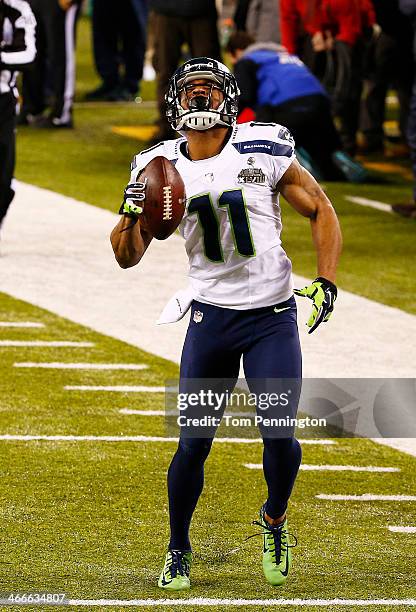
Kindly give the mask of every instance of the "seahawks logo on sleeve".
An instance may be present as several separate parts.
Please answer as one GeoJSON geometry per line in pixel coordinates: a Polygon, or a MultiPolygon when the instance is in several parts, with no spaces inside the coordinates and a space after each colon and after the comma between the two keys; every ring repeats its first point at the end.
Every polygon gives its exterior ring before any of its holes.
{"type": "Polygon", "coordinates": [[[295,146],[295,142],[293,137],[289,130],[285,127],[280,127],[278,132],[278,136],[277,136],[279,139],[287,141],[289,144],[293,146],[293,149],[295,146]]]}
{"type": "Polygon", "coordinates": [[[251,122],[248,124],[243,124],[239,125],[233,145],[240,153],[244,154],[249,153],[264,153],[274,157],[284,156],[288,158],[292,158],[295,148],[295,142],[293,137],[288,128],[275,123],[251,122]]]}

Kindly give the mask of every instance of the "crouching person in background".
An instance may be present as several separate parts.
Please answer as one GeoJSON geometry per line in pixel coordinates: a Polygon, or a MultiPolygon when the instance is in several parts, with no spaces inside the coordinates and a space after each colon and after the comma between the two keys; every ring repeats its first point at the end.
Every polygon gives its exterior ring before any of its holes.
{"type": "Polygon", "coordinates": [[[333,180],[346,180],[354,182],[361,182],[366,179],[367,174],[363,167],[355,162],[345,153],[341,151],[341,143],[332,119],[330,101],[326,92],[318,80],[298,57],[287,52],[285,48],[273,43],[255,43],[251,36],[244,32],[237,32],[230,37],[227,49],[231,56],[238,85],[241,92],[239,106],[240,115],[238,119],[240,123],[254,119],[259,122],[276,123],[283,125],[289,129],[298,145],[297,154],[303,164],[313,175],[316,179],[333,180]]]}

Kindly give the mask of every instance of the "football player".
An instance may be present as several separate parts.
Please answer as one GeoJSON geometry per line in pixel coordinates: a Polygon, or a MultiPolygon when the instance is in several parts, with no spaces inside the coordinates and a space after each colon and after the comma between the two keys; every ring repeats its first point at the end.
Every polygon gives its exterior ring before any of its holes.
{"type": "MultiPolygon", "coordinates": [[[[136,182],[139,172],[156,156],[164,156],[175,164],[185,184],[187,197],[186,209],[180,227],[189,259],[190,289],[186,303],[178,298],[179,310],[176,321],[191,307],[190,321],[183,349],[180,370],[180,388],[186,389],[186,381],[211,379],[237,380],[241,357],[248,383],[258,380],[301,379],[301,353],[298,333],[294,293],[312,299],[312,312],[308,322],[310,333],[330,317],[337,294],[335,275],[341,248],[341,233],[334,209],[319,185],[295,159],[293,138],[285,127],[275,124],[249,123],[236,125],[239,92],[235,78],[225,65],[209,58],[196,58],[185,63],[172,76],[166,97],[168,118],[173,128],[183,135],[176,140],[166,141],[140,153],[133,159],[131,176],[120,211],[123,215],[110,236],[118,264],[124,268],[136,265],[142,258],[152,239],[143,221],[142,213],[146,206],[146,184],[136,182]],[[298,213],[309,219],[317,255],[317,278],[306,288],[293,291],[291,263],[282,246],[280,236],[282,225],[279,197],[280,192],[298,213]]],[[[189,589],[192,555],[188,529],[203,486],[205,464],[214,436],[190,437],[181,430],[179,444],[167,473],[171,537],[158,585],[167,590],[189,589]]],[[[268,494],[257,521],[264,537],[263,568],[266,579],[274,586],[286,582],[291,563],[291,548],[286,511],[301,460],[301,447],[293,435],[263,437],[263,465],[268,494]]]]}

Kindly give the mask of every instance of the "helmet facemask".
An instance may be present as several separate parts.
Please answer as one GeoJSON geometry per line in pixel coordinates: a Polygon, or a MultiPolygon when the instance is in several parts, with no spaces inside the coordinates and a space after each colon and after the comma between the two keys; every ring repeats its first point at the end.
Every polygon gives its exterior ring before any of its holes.
{"type": "Polygon", "coordinates": [[[167,117],[173,128],[181,133],[190,129],[201,131],[217,126],[231,127],[235,123],[238,109],[238,88],[234,77],[223,64],[207,58],[197,58],[178,69],[171,79],[166,96],[167,112],[167,117]],[[192,83],[197,80],[204,80],[205,84],[201,84],[201,88],[205,89],[209,87],[208,95],[198,95],[189,97],[187,90],[195,89],[199,85],[192,83]],[[217,108],[213,107],[213,90],[218,90],[222,92],[223,97],[217,108]]]}
{"type": "Polygon", "coordinates": [[[201,85],[193,83],[197,79],[193,79],[184,83],[178,90],[179,97],[182,113],[177,125],[177,130],[184,129],[194,129],[198,131],[202,131],[222,123],[221,116],[224,106],[224,91],[214,82],[210,82],[206,79],[206,84],[201,85]],[[219,104],[214,105],[213,94],[215,89],[222,94],[222,99],[219,104]],[[199,88],[206,91],[208,87],[207,95],[190,95],[193,91],[199,88]],[[186,103],[187,108],[183,108],[184,103],[186,103]]]}

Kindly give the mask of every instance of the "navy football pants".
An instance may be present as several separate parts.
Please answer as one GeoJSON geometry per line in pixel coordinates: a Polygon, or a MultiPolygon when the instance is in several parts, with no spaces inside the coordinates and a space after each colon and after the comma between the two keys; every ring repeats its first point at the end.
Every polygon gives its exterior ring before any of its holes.
{"type": "MultiPolygon", "coordinates": [[[[276,305],[278,309],[288,309],[275,313],[274,306],[242,311],[221,308],[193,301],[190,321],[183,349],[180,373],[182,390],[187,379],[210,378],[229,379],[237,381],[242,356],[246,379],[301,379],[301,353],[297,325],[295,300],[292,296],[287,302],[276,305]],[[201,315],[195,317],[195,310],[202,314],[202,320],[198,321],[201,315]]],[[[192,438],[181,435],[178,447],[168,471],[168,488],[171,536],[169,549],[190,550],[189,533],[190,522],[204,484],[204,463],[210,451],[213,438],[192,438]]],[[[284,514],[294,484],[301,460],[301,448],[295,437],[263,438],[263,468],[268,490],[266,512],[273,519],[284,514]]]]}

